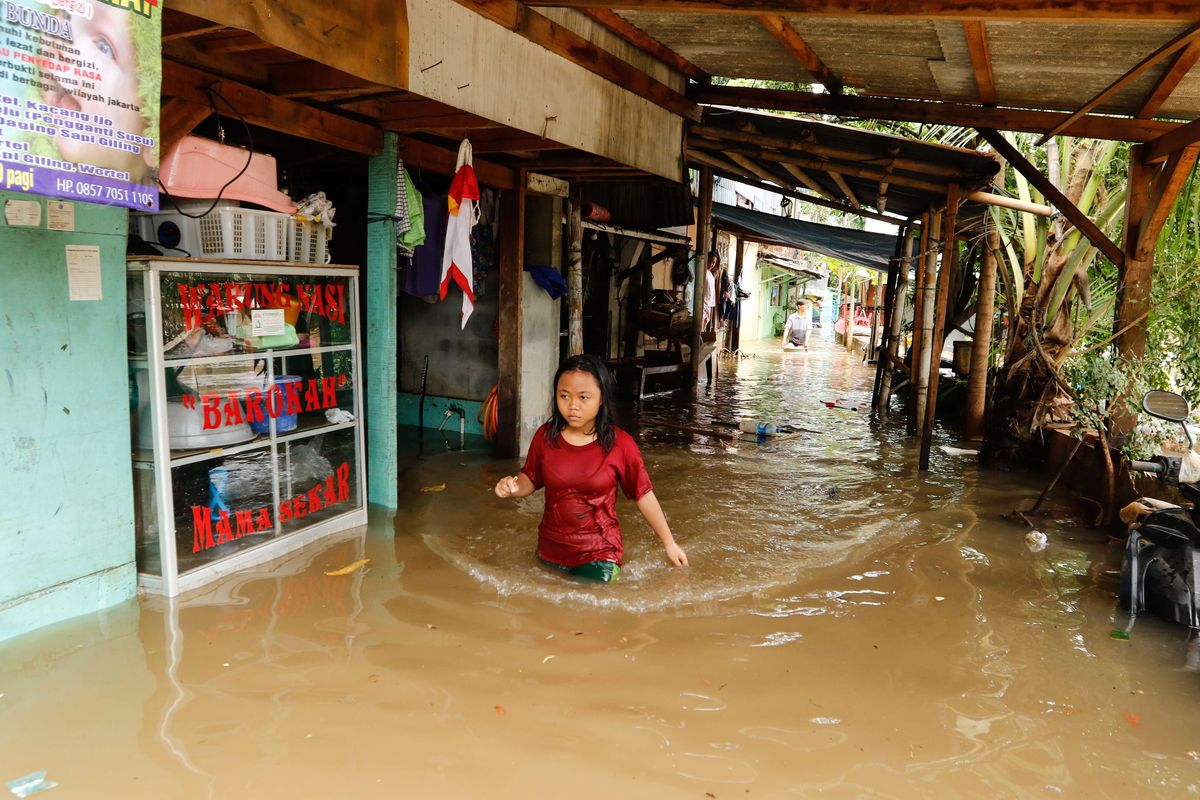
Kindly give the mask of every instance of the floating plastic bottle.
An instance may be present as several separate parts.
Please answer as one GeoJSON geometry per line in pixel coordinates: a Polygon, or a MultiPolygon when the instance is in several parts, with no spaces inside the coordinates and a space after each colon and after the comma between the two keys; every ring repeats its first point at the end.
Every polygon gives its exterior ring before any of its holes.
{"type": "Polygon", "coordinates": [[[770,422],[763,422],[751,420],[744,420],[740,422],[740,431],[766,436],[777,434],[778,426],[770,422]]]}

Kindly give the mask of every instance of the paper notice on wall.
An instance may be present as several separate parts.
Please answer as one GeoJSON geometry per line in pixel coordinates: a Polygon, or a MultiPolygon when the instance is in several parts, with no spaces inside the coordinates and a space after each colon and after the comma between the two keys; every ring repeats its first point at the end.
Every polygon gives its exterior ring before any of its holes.
{"type": "Polygon", "coordinates": [[[52,200],[47,203],[47,226],[49,230],[64,231],[75,231],[75,203],[68,201],[52,200]]]}
{"type": "Polygon", "coordinates": [[[6,223],[10,226],[17,227],[39,227],[41,222],[41,202],[37,200],[20,200],[10,199],[5,202],[4,209],[6,223]]]}
{"type": "Polygon", "coordinates": [[[100,250],[99,246],[74,245],[66,245],[66,253],[69,293],[69,299],[73,301],[102,301],[102,288],[100,250]]]}
{"type": "Polygon", "coordinates": [[[251,314],[251,327],[252,335],[257,337],[266,336],[282,335],[286,333],[284,309],[252,309],[251,314]]]}

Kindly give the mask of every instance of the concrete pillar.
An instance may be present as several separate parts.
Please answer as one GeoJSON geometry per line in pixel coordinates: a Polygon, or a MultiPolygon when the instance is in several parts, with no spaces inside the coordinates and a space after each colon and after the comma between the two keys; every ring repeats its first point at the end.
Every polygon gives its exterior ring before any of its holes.
{"type": "MultiPolygon", "coordinates": [[[[360,291],[365,290],[366,322],[364,404],[366,411],[365,432],[368,460],[368,503],[396,509],[398,502],[398,399],[397,318],[397,253],[394,224],[389,221],[368,223],[367,232],[367,261],[364,278],[360,278],[360,291]]],[[[393,215],[396,207],[397,137],[395,133],[385,133],[383,151],[368,161],[368,215],[393,215]]]]}
{"type": "MultiPolygon", "coordinates": [[[[526,451],[536,431],[548,418],[554,388],[551,383],[560,359],[560,303],[552,298],[527,273],[523,273],[519,382],[518,418],[519,449],[522,454],[526,451]]],[[[525,212],[525,263],[529,265],[549,265],[561,270],[563,265],[563,232],[562,227],[563,201],[560,197],[527,195],[525,212]]]]}

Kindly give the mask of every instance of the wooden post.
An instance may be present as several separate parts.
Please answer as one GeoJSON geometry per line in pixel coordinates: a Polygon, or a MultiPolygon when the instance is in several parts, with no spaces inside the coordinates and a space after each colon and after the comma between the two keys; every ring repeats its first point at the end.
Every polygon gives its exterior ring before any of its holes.
{"type": "MultiPolygon", "coordinates": [[[[848,312],[847,323],[845,333],[845,347],[848,352],[852,352],[854,339],[854,322],[856,310],[856,299],[855,294],[858,289],[858,283],[856,280],[850,287],[847,293],[848,301],[848,312]]],[[[850,273],[854,276],[857,270],[850,273]]]]}
{"type": "Polygon", "coordinates": [[[691,345],[691,367],[694,384],[698,378],[701,368],[701,360],[699,356],[702,345],[702,328],[707,258],[707,254],[710,248],[713,193],[713,172],[710,167],[702,166],[699,171],[698,188],[698,199],[699,203],[696,227],[696,254],[693,284],[693,329],[691,345]]]}
{"type": "Polygon", "coordinates": [[[999,233],[989,219],[985,245],[980,270],[970,368],[966,396],[964,420],[964,432],[967,439],[982,440],[988,379],[989,356],[994,318],[997,257],[1000,246],[999,233]]]}
{"type": "MultiPolygon", "coordinates": [[[[906,226],[898,231],[895,251],[889,265],[884,292],[883,303],[886,320],[891,318],[886,312],[891,306],[893,299],[906,226]]],[[[876,362],[876,370],[872,394],[872,408],[878,412],[880,405],[882,380],[885,369],[885,358],[877,353],[876,362]]],[[[889,331],[885,324],[879,350],[886,351],[889,331]]]]}
{"type": "Polygon", "coordinates": [[[925,271],[925,264],[930,243],[930,231],[932,214],[927,212],[921,216],[921,233],[914,273],[915,279],[913,327],[913,337],[910,347],[911,356],[908,360],[909,384],[909,402],[906,429],[909,436],[917,434],[918,425],[916,412],[919,394],[917,384],[920,371],[918,367],[918,356],[921,351],[921,341],[922,337],[921,322],[923,318],[925,271]]]}
{"type": "Polygon", "coordinates": [[[928,379],[924,424],[922,431],[919,470],[928,470],[930,454],[932,433],[935,422],[940,370],[940,359],[945,337],[944,333],[951,282],[956,267],[958,250],[955,234],[960,189],[956,184],[951,184],[947,192],[947,204],[945,214],[943,255],[937,290],[936,313],[929,344],[928,379]]]}
{"type": "MultiPolygon", "coordinates": [[[[368,457],[367,492],[369,503],[395,509],[398,505],[398,396],[397,251],[394,224],[387,220],[367,225],[367,261],[365,273],[366,338],[365,379],[366,441],[368,457]]],[[[368,208],[371,213],[390,218],[395,212],[397,199],[398,139],[394,133],[385,133],[382,153],[368,160],[368,208]]]]}
{"type": "Polygon", "coordinates": [[[916,394],[914,411],[916,434],[923,437],[929,385],[934,376],[930,374],[929,367],[935,317],[935,297],[937,274],[937,266],[943,218],[942,211],[933,211],[931,215],[930,232],[924,258],[924,275],[921,287],[921,317],[914,322],[914,328],[920,327],[921,344],[919,349],[914,347],[912,361],[916,394]]]}
{"type": "Polygon", "coordinates": [[[912,262],[915,233],[915,226],[910,223],[905,230],[900,259],[898,261],[897,278],[893,287],[885,317],[887,324],[886,341],[880,363],[882,370],[877,405],[877,410],[881,421],[886,421],[889,415],[893,376],[896,366],[898,348],[902,340],[902,329],[904,313],[907,302],[908,273],[912,262]]]}
{"type": "Polygon", "coordinates": [[[739,287],[743,272],[746,243],[744,239],[739,238],[736,240],[735,251],[734,288],[735,320],[738,324],[731,326],[732,330],[730,342],[730,349],[736,353],[740,348],[740,311],[741,299],[737,294],[737,287],[739,287]]]}
{"type": "Polygon", "coordinates": [[[514,458],[520,456],[520,435],[519,426],[521,355],[523,311],[525,208],[525,177],[521,174],[516,190],[504,193],[501,197],[499,209],[499,327],[498,346],[499,354],[496,450],[500,457],[514,458]]]}
{"type": "Polygon", "coordinates": [[[577,199],[571,199],[569,207],[569,234],[567,279],[568,289],[568,355],[573,356],[583,354],[583,333],[582,329],[583,309],[582,253],[583,233],[581,213],[581,202],[577,199]]]}

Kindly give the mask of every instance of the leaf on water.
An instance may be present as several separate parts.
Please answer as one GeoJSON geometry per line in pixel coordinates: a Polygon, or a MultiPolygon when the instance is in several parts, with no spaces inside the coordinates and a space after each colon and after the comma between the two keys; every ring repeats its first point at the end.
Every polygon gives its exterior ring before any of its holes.
{"type": "Polygon", "coordinates": [[[420,490],[423,493],[440,492],[446,490],[446,483],[422,487],[420,490]]]}
{"type": "Polygon", "coordinates": [[[1130,634],[1127,630],[1119,629],[1113,629],[1110,633],[1110,637],[1114,639],[1126,641],[1130,641],[1130,634]]]}
{"type": "Polygon", "coordinates": [[[344,576],[352,573],[369,563],[370,559],[361,559],[337,570],[325,572],[325,576],[344,576]]]}

